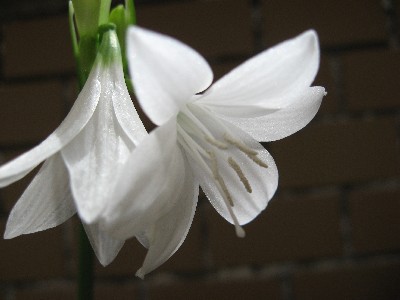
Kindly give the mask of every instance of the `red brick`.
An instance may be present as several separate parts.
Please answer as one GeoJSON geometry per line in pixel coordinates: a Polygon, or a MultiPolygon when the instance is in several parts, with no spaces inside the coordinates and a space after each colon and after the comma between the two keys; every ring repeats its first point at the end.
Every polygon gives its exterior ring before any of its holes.
{"type": "Polygon", "coordinates": [[[321,55],[320,67],[317,76],[312,86],[323,86],[326,90],[328,94],[324,98],[322,102],[321,107],[317,116],[323,113],[334,113],[338,111],[339,107],[339,100],[337,91],[337,87],[334,82],[333,73],[331,66],[331,57],[326,55],[321,55]]]}
{"type": "Polygon", "coordinates": [[[185,281],[178,283],[166,285],[153,286],[149,288],[149,293],[150,299],[173,299],[177,300],[196,299],[228,299],[232,300],[237,299],[275,299],[277,300],[282,299],[280,292],[280,287],[278,282],[273,280],[267,280],[256,279],[252,280],[242,280],[220,281],[216,280],[212,281],[185,281]]]}
{"type": "Polygon", "coordinates": [[[0,105],[2,108],[0,112],[0,144],[4,145],[16,143],[37,143],[51,133],[61,122],[64,115],[62,97],[61,84],[53,81],[30,84],[17,84],[0,86],[0,105]]]}
{"type": "Polygon", "coordinates": [[[137,280],[133,279],[128,279],[127,283],[101,284],[96,284],[94,292],[94,300],[107,300],[112,299],[125,300],[140,299],[140,291],[137,285],[137,280]]]}
{"type": "MultiPolygon", "coordinates": [[[[0,247],[2,255],[0,262],[0,281],[24,280],[31,279],[41,279],[62,276],[64,272],[63,240],[62,231],[60,227],[33,234],[25,235],[9,240],[0,239],[0,247]]],[[[5,221],[0,222],[0,232],[3,233],[5,229],[5,221]]]]}
{"type": "Polygon", "coordinates": [[[313,28],[318,32],[322,45],[331,45],[353,43],[361,43],[371,41],[386,39],[385,24],[385,16],[379,1],[371,1],[357,0],[349,2],[339,1],[321,1],[315,0],[303,1],[299,0],[282,2],[278,0],[263,0],[263,7],[264,29],[268,44],[273,44],[298,34],[305,30],[313,28]]]}
{"type": "Polygon", "coordinates": [[[2,286],[0,289],[0,300],[6,300],[10,298],[9,296],[10,294],[10,289],[12,289],[8,286],[2,286]]]}
{"type": "Polygon", "coordinates": [[[16,291],[13,300],[48,300],[52,299],[63,300],[72,300],[77,299],[77,294],[76,287],[72,284],[45,282],[46,283],[41,283],[39,287],[19,289],[16,291]]]}
{"type": "Polygon", "coordinates": [[[299,272],[294,278],[294,295],[297,300],[320,299],[330,300],[345,299],[364,300],[381,299],[394,300],[400,298],[400,263],[395,263],[379,264],[378,263],[365,266],[353,266],[337,268],[329,270],[299,272]]]}
{"type": "Polygon", "coordinates": [[[400,53],[386,50],[377,50],[373,51],[352,52],[343,57],[343,64],[345,87],[345,91],[349,104],[349,109],[355,110],[366,109],[377,109],[394,108],[399,107],[400,91],[396,88],[400,80],[400,53]]]}
{"type": "MultiPolygon", "coordinates": [[[[392,3],[394,6],[394,10],[397,17],[399,17],[400,15],[400,7],[399,3],[395,1],[396,2],[392,2],[392,3]]],[[[400,38],[398,31],[397,33],[397,38],[400,38]]]]}
{"type": "Polygon", "coordinates": [[[398,212],[400,211],[400,190],[396,189],[383,189],[375,190],[363,188],[352,192],[349,197],[351,222],[354,247],[355,251],[359,253],[375,252],[380,251],[394,251],[400,249],[400,225],[398,212]]]}
{"type": "Polygon", "coordinates": [[[277,163],[280,174],[280,183],[282,187],[291,187],[360,182],[368,180],[395,177],[399,175],[399,163],[397,145],[396,123],[394,119],[381,117],[369,120],[345,120],[332,123],[316,123],[307,127],[300,132],[290,137],[269,144],[272,153],[277,163]]]}
{"type": "Polygon", "coordinates": [[[218,0],[214,1],[201,1],[138,6],[137,11],[138,25],[158,31],[165,34],[171,35],[186,43],[198,51],[203,55],[210,56],[217,56],[225,54],[241,54],[251,53],[253,42],[251,32],[251,8],[246,0],[229,1],[231,0],[218,0]]]}
{"type": "Polygon", "coordinates": [[[66,13],[65,16],[25,21],[18,21],[10,23],[4,25],[4,72],[7,77],[12,77],[61,73],[74,71],[75,65],[72,52],[71,40],[68,26],[68,18],[66,13]]]}
{"type": "Polygon", "coordinates": [[[339,222],[338,196],[330,193],[326,195],[314,196],[292,196],[278,197],[272,200],[265,211],[249,224],[243,227],[246,231],[246,237],[242,239],[236,237],[233,226],[226,221],[210,207],[208,216],[210,237],[210,245],[215,265],[217,266],[251,264],[261,264],[269,262],[278,261],[308,259],[319,257],[340,256],[342,251],[339,222]]]}

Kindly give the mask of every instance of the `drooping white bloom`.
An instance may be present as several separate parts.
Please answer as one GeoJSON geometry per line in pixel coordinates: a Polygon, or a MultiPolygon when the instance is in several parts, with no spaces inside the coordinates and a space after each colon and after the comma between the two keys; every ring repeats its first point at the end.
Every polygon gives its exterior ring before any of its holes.
{"type": "Polygon", "coordinates": [[[104,232],[99,230],[96,220],[110,199],[110,194],[115,184],[115,175],[137,143],[147,134],[131,101],[124,79],[121,57],[117,36],[114,31],[110,30],[104,33],[97,57],[88,79],[69,114],[57,129],[39,145],[6,164],[0,167],[0,188],[8,185],[20,179],[44,161],[40,170],[11,211],[6,228],[5,238],[11,238],[24,234],[32,233],[54,227],[62,223],[78,212],[96,254],[102,264],[106,265],[112,261],[125,241],[112,238],[104,232]]]}
{"type": "Polygon", "coordinates": [[[319,66],[319,47],[316,32],[309,31],[263,52],[239,66],[209,88],[213,77],[211,69],[204,59],[194,50],[172,38],[133,26],[128,32],[127,38],[129,67],[138,99],[142,107],[152,121],[160,126],[141,142],[130,157],[121,173],[121,178],[115,191],[114,200],[105,211],[100,224],[114,236],[123,239],[135,236],[149,249],[142,267],[137,273],[140,278],[167,260],[181,245],[190,227],[195,210],[200,185],[213,206],[226,220],[235,225],[237,236],[244,236],[242,226],[252,220],[264,209],[276,190],[278,182],[278,173],[274,160],[258,141],[271,141],[283,138],[303,128],[315,116],[325,92],[323,87],[311,87],[319,66]]]}

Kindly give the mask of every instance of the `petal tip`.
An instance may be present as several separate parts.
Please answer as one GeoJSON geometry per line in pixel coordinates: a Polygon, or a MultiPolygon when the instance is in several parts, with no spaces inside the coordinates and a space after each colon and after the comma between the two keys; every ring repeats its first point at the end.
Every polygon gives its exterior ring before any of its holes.
{"type": "Polygon", "coordinates": [[[323,97],[327,95],[328,94],[325,88],[321,86],[312,86],[314,87],[310,87],[315,95],[319,95],[323,97]]]}
{"type": "Polygon", "coordinates": [[[3,239],[12,239],[22,234],[19,233],[15,231],[17,230],[10,230],[9,227],[6,227],[6,229],[3,237],[5,238],[3,239]]]}
{"type": "Polygon", "coordinates": [[[141,279],[143,280],[145,275],[145,274],[142,268],[140,268],[136,273],[135,275],[141,279]]]}
{"type": "Polygon", "coordinates": [[[98,259],[100,263],[103,267],[105,267],[110,264],[113,260],[113,259],[102,257],[100,257],[102,256],[98,257],[98,259]]]}
{"type": "MultiPolygon", "coordinates": [[[[92,224],[98,221],[100,216],[100,212],[89,211],[91,210],[89,209],[85,209],[81,207],[78,206],[80,205],[76,205],[77,207],[78,214],[80,218],[82,221],[83,222],[89,225],[90,224],[92,224]]],[[[77,197],[74,198],[77,199],[77,197]]]]}
{"type": "Polygon", "coordinates": [[[294,39],[297,40],[299,42],[303,42],[305,46],[309,47],[312,49],[319,49],[319,40],[317,32],[313,29],[310,29],[302,33],[296,38],[294,39]]]}
{"type": "Polygon", "coordinates": [[[11,239],[15,237],[9,234],[10,233],[5,232],[3,238],[6,239],[11,239]]]}
{"type": "Polygon", "coordinates": [[[300,37],[307,38],[313,41],[318,41],[318,36],[317,32],[313,29],[309,29],[307,30],[300,35],[300,37]]]}

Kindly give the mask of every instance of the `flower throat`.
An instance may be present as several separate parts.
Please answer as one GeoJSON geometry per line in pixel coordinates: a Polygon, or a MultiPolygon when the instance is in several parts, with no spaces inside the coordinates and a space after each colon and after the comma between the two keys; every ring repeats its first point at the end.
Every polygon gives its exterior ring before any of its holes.
{"type": "MultiPolygon", "coordinates": [[[[186,109],[178,114],[177,119],[178,140],[180,144],[184,149],[215,182],[216,186],[224,201],[224,203],[233,221],[237,237],[245,237],[245,232],[239,224],[238,220],[233,210],[235,202],[230,192],[220,171],[220,159],[224,163],[228,163],[230,170],[234,172],[246,191],[251,194],[253,190],[250,181],[238,163],[231,154],[232,149],[237,149],[248,157],[254,163],[263,168],[268,168],[268,165],[258,157],[259,153],[246,145],[238,139],[234,138],[224,124],[218,122],[218,130],[223,129],[222,135],[217,132],[212,133],[210,129],[206,127],[207,122],[201,121],[198,113],[209,114],[196,104],[188,104],[186,109]]],[[[214,118],[213,121],[218,121],[214,118]]]]}

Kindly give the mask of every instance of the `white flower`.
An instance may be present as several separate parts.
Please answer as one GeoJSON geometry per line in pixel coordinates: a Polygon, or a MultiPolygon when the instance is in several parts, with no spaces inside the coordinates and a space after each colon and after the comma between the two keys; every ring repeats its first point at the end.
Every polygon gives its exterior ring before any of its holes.
{"type": "Polygon", "coordinates": [[[200,185],[213,206],[226,220],[235,225],[237,236],[244,236],[242,226],[252,220],[264,209],[276,190],[278,182],[278,172],[273,159],[258,141],[271,141],[283,138],[303,128],[315,116],[325,92],[323,87],[310,87],[319,68],[319,47],[316,32],[309,31],[264,52],[247,61],[208,88],[213,78],[210,67],[197,52],[172,38],[133,26],[128,32],[127,38],[129,66],[136,92],[141,105],[151,120],[160,126],[141,142],[126,163],[115,191],[114,200],[105,210],[101,225],[114,236],[123,239],[135,236],[149,249],[142,267],[137,273],[140,278],[166,261],[181,245],[190,227],[195,210],[200,185]]]}
{"type": "Polygon", "coordinates": [[[125,241],[111,238],[106,233],[99,230],[96,220],[110,199],[110,194],[115,184],[115,175],[137,143],[147,134],[132,103],[124,81],[120,51],[116,34],[112,30],[105,32],[96,60],[85,85],[68,115],[58,128],[43,142],[0,168],[0,188],[12,183],[23,177],[41,163],[45,161],[38,173],[11,211],[6,228],[5,238],[11,238],[24,234],[32,233],[54,227],[64,222],[78,211],[93,247],[101,263],[105,265],[112,261],[125,241]]]}

